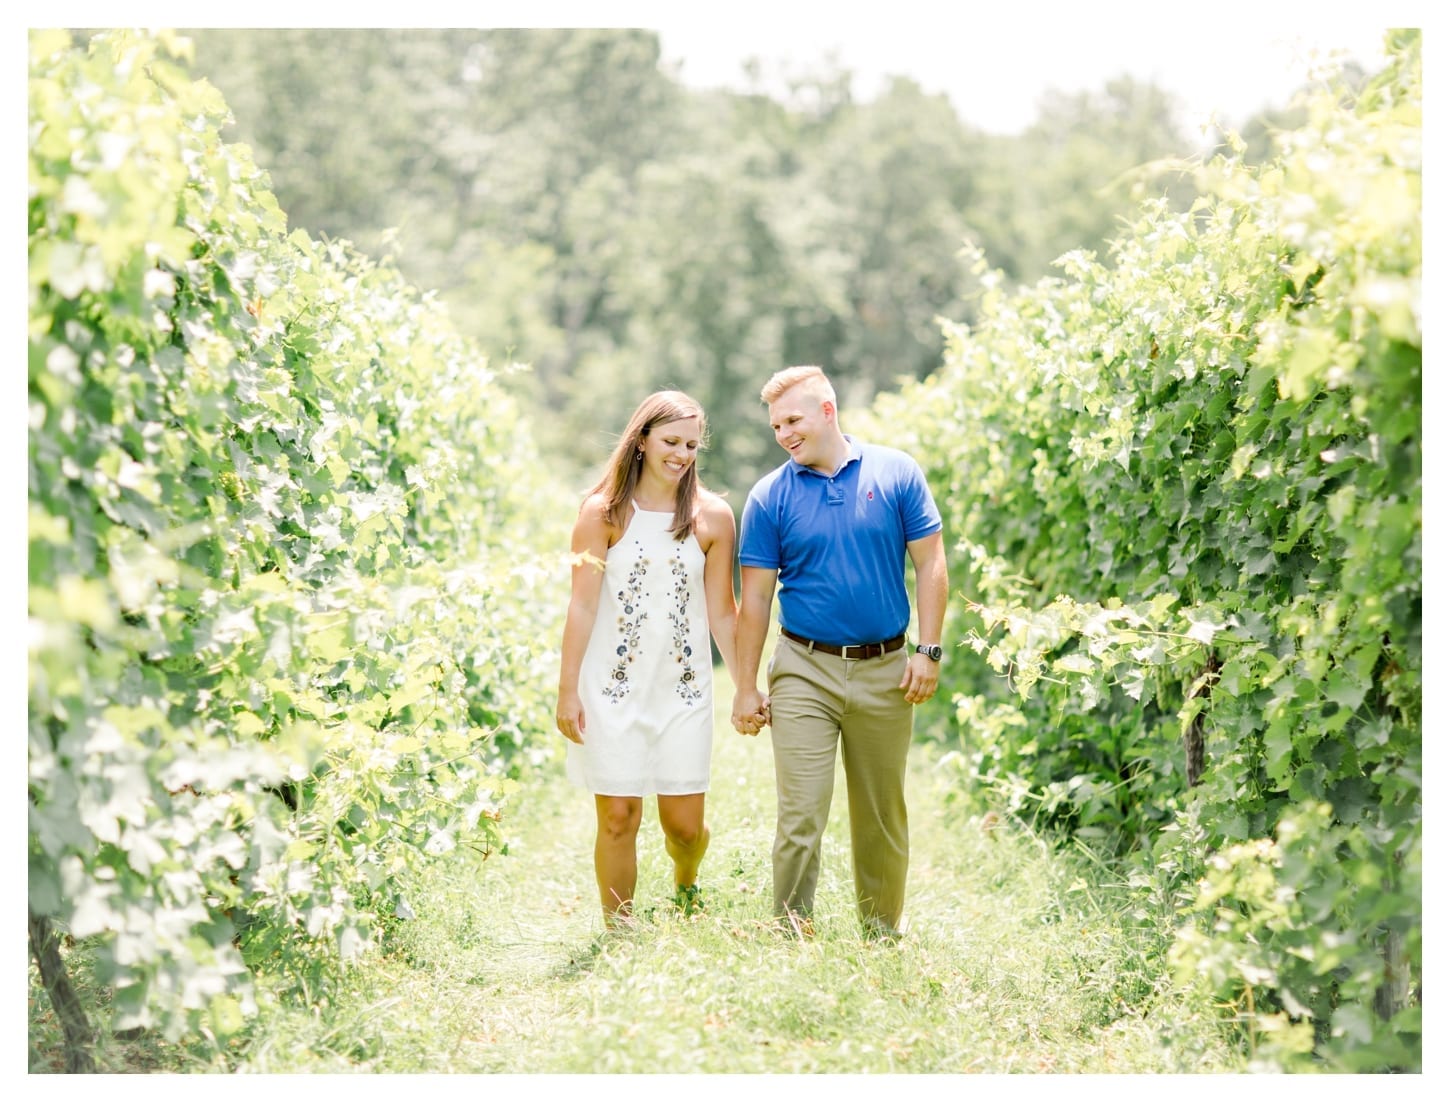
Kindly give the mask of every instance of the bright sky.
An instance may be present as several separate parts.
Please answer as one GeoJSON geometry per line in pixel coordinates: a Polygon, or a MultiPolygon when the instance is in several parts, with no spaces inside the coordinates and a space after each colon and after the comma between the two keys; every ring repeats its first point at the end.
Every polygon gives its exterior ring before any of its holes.
{"type": "MultiPolygon", "coordinates": [[[[252,0],[227,13],[252,27],[315,26],[390,27],[429,26],[636,26],[658,30],[667,63],[679,63],[679,76],[692,87],[743,86],[742,63],[755,55],[771,70],[799,73],[823,66],[830,56],[857,76],[857,97],[873,97],[887,74],[909,75],[929,92],[945,92],[967,123],[992,132],[1015,133],[1031,122],[1044,91],[1097,91],[1118,74],[1153,82],[1181,99],[1187,125],[1205,124],[1214,113],[1233,126],[1264,106],[1283,104],[1329,51],[1343,50],[1372,67],[1387,27],[1440,23],[1429,0],[1213,0],[1176,4],[1171,0],[1014,0],[988,5],[970,0],[833,0],[732,0],[725,4],[664,0],[414,0],[402,5],[357,0],[347,6],[310,0],[252,0]]],[[[58,0],[58,12],[48,12],[47,26],[207,26],[207,11],[192,0],[113,4],[58,0]]],[[[1434,38],[1427,32],[1427,70],[1434,38]]]]}
{"type": "MultiPolygon", "coordinates": [[[[740,63],[754,54],[771,69],[799,73],[831,56],[857,77],[854,90],[858,97],[874,96],[888,74],[911,75],[928,93],[946,92],[965,122],[992,132],[1013,134],[1033,121],[1040,96],[1050,89],[1068,92],[1100,90],[1109,79],[1124,74],[1160,85],[1182,100],[1185,122],[1194,128],[1215,114],[1237,126],[1263,106],[1282,105],[1332,51],[1344,51],[1368,67],[1376,67],[1384,34],[1398,8],[1411,17],[1419,4],[1360,4],[1338,13],[1336,4],[1213,0],[1172,13],[1172,4],[1107,0],[1074,6],[1026,2],[982,9],[962,3],[895,0],[885,5],[828,7],[817,3],[733,4],[726,9],[659,5],[601,4],[601,11],[640,7],[660,36],[666,58],[681,63],[680,77],[692,86],[743,86],[740,63]]],[[[1403,25],[1424,25],[1412,18],[1403,25]]]]}

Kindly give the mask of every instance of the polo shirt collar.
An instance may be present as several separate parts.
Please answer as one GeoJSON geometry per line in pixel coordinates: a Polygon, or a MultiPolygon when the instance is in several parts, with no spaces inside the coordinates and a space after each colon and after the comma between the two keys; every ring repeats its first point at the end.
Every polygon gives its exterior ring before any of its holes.
{"type": "Polygon", "coordinates": [[[864,453],[861,445],[851,434],[843,434],[848,444],[848,454],[838,470],[827,475],[805,464],[796,463],[792,460],[787,461],[795,470],[796,475],[808,475],[825,478],[831,478],[837,475],[854,461],[860,460],[864,453]]]}

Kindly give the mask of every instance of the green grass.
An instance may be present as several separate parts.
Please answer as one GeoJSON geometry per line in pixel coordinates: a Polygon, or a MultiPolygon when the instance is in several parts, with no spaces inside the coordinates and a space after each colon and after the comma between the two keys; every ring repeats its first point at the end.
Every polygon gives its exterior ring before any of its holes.
{"type": "MultiPolygon", "coordinates": [[[[171,1069],[245,1072],[666,1073],[1186,1073],[1242,1071],[1247,1065],[1210,1006],[1173,990],[1162,971],[1163,933],[1128,917],[1127,894],[1102,866],[1059,853],[1012,824],[950,811],[928,747],[914,748],[911,763],[912,855],[905,939],[895,947],[862,941],[852,905],[843,781],[839,780],[818,895],[815,940],[802,943],[771,928],[769,856],[775,802],[769,736],[743,739],[728,724],[728,697],[717,688],[719,723],[707,815],[714,839],[701,874],[709,912],[685,921],[669,906],[670,869],[650,800],[641,832],[639,887],[633,928],[604,935],[592,877],[593,813],[589,796],[558,778],[533,783],[514,803],[513,825],[520,838],[508,856],[448,858],[408,894],[417,916],[397,929],[390,952],[352,970],[343,991],[327,1006],[269,1006],[240,1043],[206,1062],[171,1049],[171,1069]]],[[[101,1054],[102,1070],[160,1070],[156,1044],[109,1042],[101,1054]]],[[[31,1010],[31,1070],[58,1059],[58,1040],[31,1010]]]]}

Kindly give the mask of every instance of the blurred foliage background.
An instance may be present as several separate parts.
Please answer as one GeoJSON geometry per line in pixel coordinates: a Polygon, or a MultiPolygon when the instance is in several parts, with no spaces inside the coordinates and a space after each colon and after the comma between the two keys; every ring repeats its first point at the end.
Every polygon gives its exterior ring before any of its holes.
{"type": "MultiPolygon", "coordinates": [[[[1163,195],[1186,207],[1194,188],[1186,166],[1215,148],[1222,136],[1189,127],[1173,97],[1153,85],[1118,78],[1094,94],[1048,95],[1033,126],[1012,137],[975,131],[947,101],[903,77],[870,102],[853,99],[849,71],[830,66],[793,77],[786,94],[689,90],[668,69],[657,33],[641,29],[463,29],[361,30],[331,29],[194,29],[195,74],[218,87],[236,119],[223,136],[251,147],[292,226],[390,261],[416,286],[434,289],[462,332],[477,340],[495,365],[526,364],[508,383],[535,426],[540,452],[519,461],[544,463],[582,488],[640,396],[663,385],[687,389],[704,403],[713,425],[701,475],[738,505],[753,479],[777,461],[757,393],[771,372],[791,363],[820,363],[836,377],[847,414],[904,379],[921,379],[942,362],[941,318],[972,322],[979,286],[959,250],[968,242],[1011,280],[1027,284],[1055,274],[1054,259],[1073,249],[1098,250],[1146,195],[1163,195]]],[[[1283,117],[1241,121],[1249,148],[1267,151],[1270,128],[1293,120],[1283,117]]]]}

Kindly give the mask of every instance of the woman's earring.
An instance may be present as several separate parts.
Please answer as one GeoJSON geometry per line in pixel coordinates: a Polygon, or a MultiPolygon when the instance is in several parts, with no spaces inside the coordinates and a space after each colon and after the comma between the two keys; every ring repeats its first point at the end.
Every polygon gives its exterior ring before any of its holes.
{"type": "Polygon", "coordinates": [[[636,462],[642,461],[644,455],[642,449],[637,451],[636,456],[636,462]]]}

